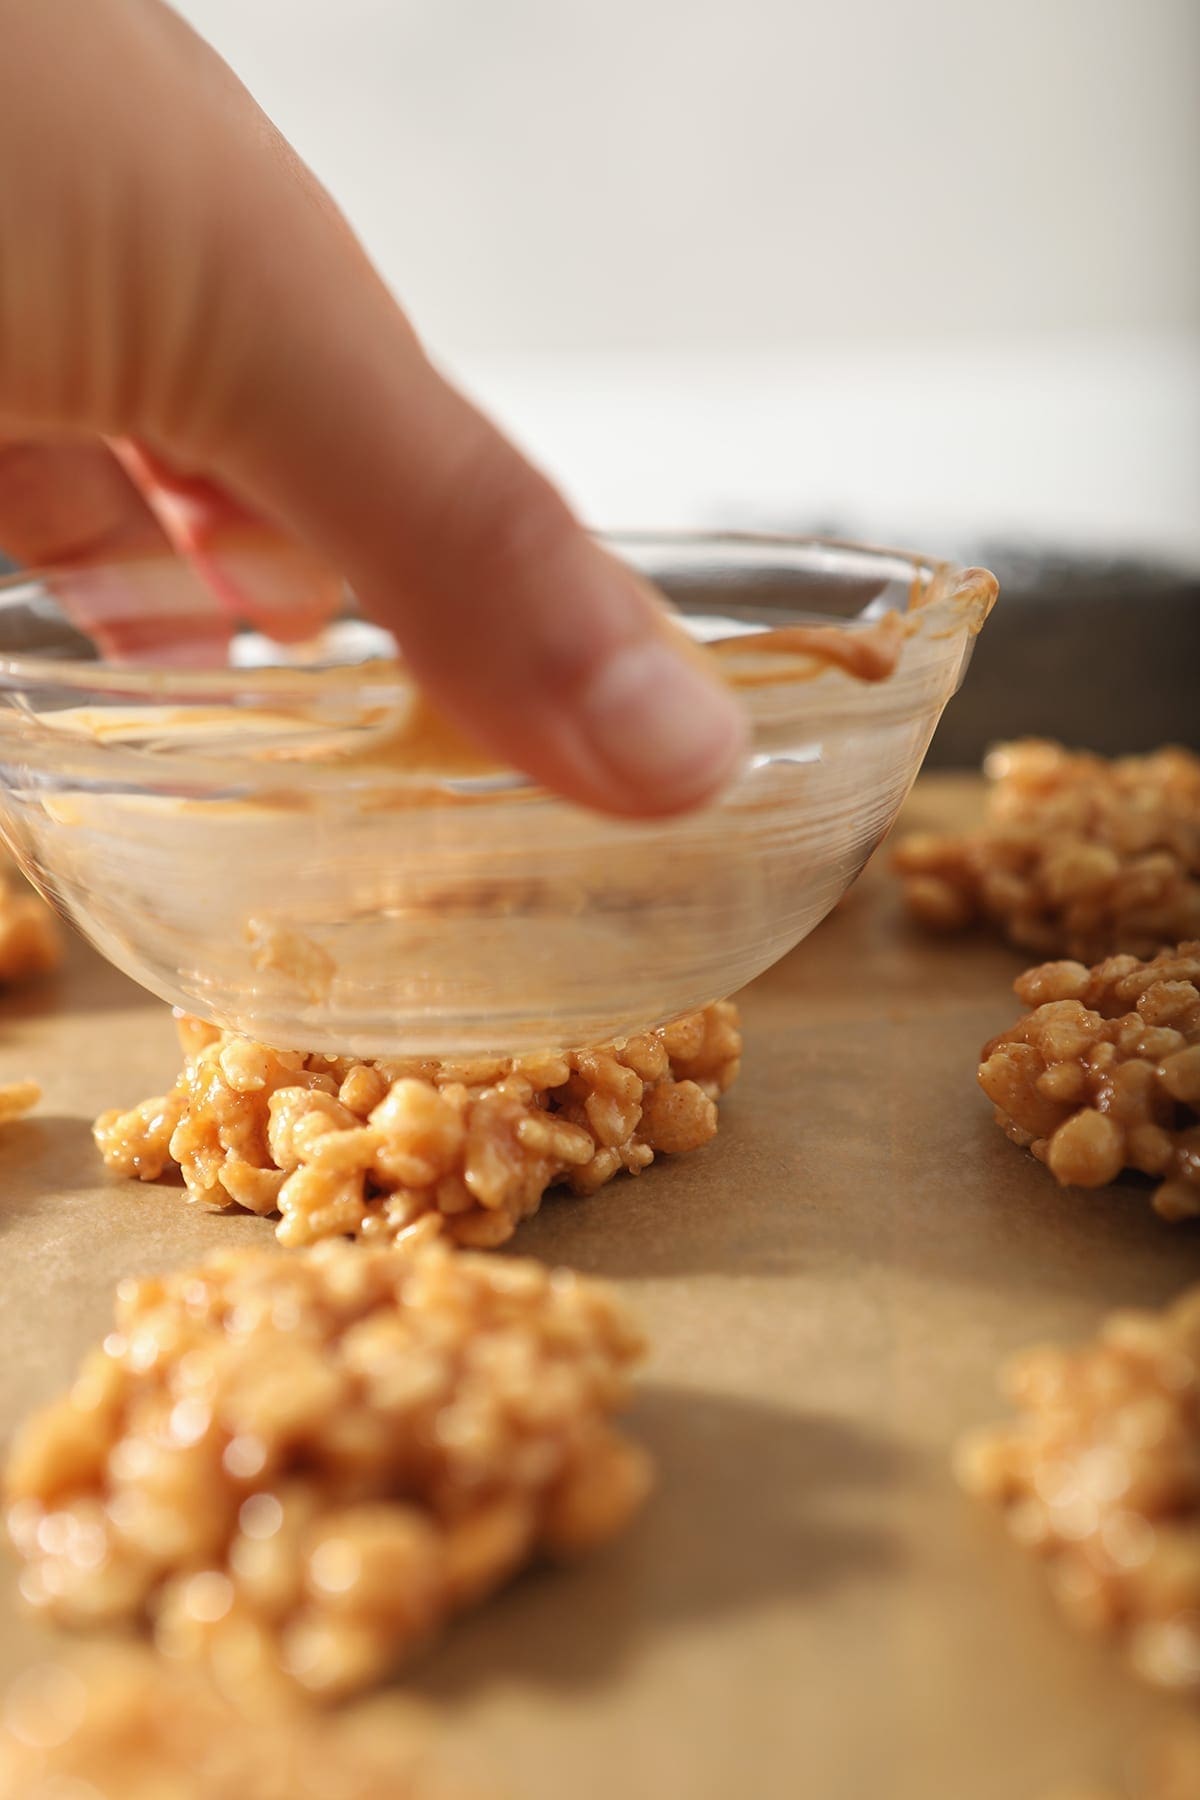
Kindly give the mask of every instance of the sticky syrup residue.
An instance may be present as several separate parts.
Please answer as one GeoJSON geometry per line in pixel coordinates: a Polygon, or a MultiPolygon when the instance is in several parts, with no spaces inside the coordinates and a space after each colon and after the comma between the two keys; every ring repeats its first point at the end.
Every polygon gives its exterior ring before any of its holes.
{"type": "MultiPolygon", "coordinates": [[[[398,698],[353,705],[345,718],[335,717],[338,695],[354,702],[354,685],[363,679],[364,665],[321,670],[312,701],[329,704],[325,718],[311,702],[295,700],[294,671],[257,670],[256,685],[264,690],[263,704],[86,706],[40,715],[38,723],[67,735],[114,747],[247,759],[260,762],[400,773],[434,783],[502,774],[506,766],[475,745],[426,698],[410,688],[398,698]],[[278,703],[266,699],[277,686],[281,691],[278,703]]],[[[668,634],[682,637],[681,649],[738,691],[813,679],[832,669],[862,683],[879,684],[894,677],[907,639],[920,629],[933,601],[948,600],[965,615],[968,630],[980,630],[996,597],[996,581],[987,571],[940,565],[916,574],[904,613],[892,609],[869,623],[795,624],[698,643],[685,636],[679,616],[668,612],[668,634]]],[[[370,664],[371,678],[383,688],[406,683],[406,672],[400,662],[381,661],[370,664]]]]}

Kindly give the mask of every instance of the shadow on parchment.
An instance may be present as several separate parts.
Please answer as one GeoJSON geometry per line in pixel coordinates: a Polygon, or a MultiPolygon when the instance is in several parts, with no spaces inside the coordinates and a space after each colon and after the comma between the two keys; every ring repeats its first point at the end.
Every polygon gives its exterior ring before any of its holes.
{"type": "Polygon", "coordinates": [[[600,1684],[648,1643],[709,1619],[727,1620],[845,1583],[881,1580],[897,1556],[884,1532],[852,1521],[859,1502],[893,1484],[900,1459],[898,1450],[833,1418],[794,1413],[760,1402],[653,1384],[640,1392],[632,1417],[632,1431],[654,1456],[659,1484],[640,1520],[612,1545],[576,1565],[533,1572],[451,1630],[446,1639],[407,1673],[407,1682],[433,1698],[447,1699],[495,1678],[574,1686],[600,1684]]]}
{"type": "MultiPolygon", "coordinates": [[[[979,1034],[972,1018],[923,1043],[928,1076],[899,1098],[855,1067],[865,1029],[856,1021],[810,1033],[800,1022],[776,1033],[769,1067],[750,1039],[743,1081],[722,1104],[719,1136],[701,1151],[660,1160],[638,1177],[621,1176],[586,1200],[550,1192],[537,1216],[522,1225],[512,1248],[595,1275],[624,1280],[677,1280],[704,1273],[740,1278],[837,1275],[881,1266],[928,1280],[1000,1294],[1093,1295],[1097,1305],[1158,1304],[1200,1276],[1200,1220],[1168,1226],[1151,1210],[1153,1183],[1131,1172],[1104,1190],[1060,1189],[1043,1165],[1003,1137],[974,1081],[979,1034]]],[[[871,1022],[867,1036],[903,1057],[906,1021],[883,1017],[871,1022]]]]}
{"type": "Polygon", "coordinates": [[[88,1120],[73,1116],[36,1113],[7,1123],[0,1132],[0,1235],[14,1221],[53,1206],[57,1195],[95,1186],[103,1181],[103,1169],[88,1120]]]}
{"type": "Polygon", "coordinates": [[[582,1201],[553,1190],[538,1215],[522,1225],[510,1249],[610,1280],[674,1280],[707,1273],[735,1278],[822,1274],[832,1265],[888,1266],[994,1292],[1074,1294],[1084,1285],[1100,1304],[1156,1303],[1200,1276],[1200,1220],[1167,1226],[1152,1210],[1153,1182],[1132,1173],[1104,1190],[1061,1190],[1041,1164],[1006,1141],[988,1119],[979,1120],[977,1143],[963,1154],[958,1183],[926,1182],[919,1168],[892,1171],[884,1157],[873,1179],[864,1182],[857,1172],[810,1181],[801,1164],[783,1178],[749,1188],[733,1157],[716,1161],[716,1146],[700,1155],[715,1158],[704,1172],[685,1161],[653,1167],[635,1180],[624,1177],[582,1201]]]}

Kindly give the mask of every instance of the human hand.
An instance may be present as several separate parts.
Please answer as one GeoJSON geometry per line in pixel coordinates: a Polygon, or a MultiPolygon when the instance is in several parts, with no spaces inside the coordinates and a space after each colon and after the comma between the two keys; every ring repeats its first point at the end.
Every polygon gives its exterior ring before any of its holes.
{"type": "Polygon", "coordinates": [[[424,688],[464,732],[572,799],[607,810],[648,815],[678,811],[705,800],[732,770],[744,742],[733,698],[686,654],[651,592],[586,535],[554,488],[438,373],[332,202],[219,58],[159,0],[0,0],[0,544],[25,563],[84,564],[169,543],[197,565],[219,604],[271,618],[280,635],[305,635],[329,610],[344,575],[369,613],[394,631],[424,688]]]}

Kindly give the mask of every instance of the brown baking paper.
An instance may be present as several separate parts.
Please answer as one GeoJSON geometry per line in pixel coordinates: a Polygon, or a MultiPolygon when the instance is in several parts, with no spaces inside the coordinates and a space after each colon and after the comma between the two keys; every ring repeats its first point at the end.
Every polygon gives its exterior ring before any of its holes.
{"type": "MultiPolygon", "coordinates": [[[[582,1566],[534,1574],[456,1626],[406,1678],[421,1694],[452,1706],[463,1742],[482,1748],[514,1797],[547,1800],[1040,1800],[1059,1782],[1116,1773],[1132,1742],[1173,1715],[1171,1703],[1135,1684],[1109,1646],[1078,1636],[1054,1613],[1040,1570],[1008,1542],[998,1518],[955,1490],[948,1452],[959,1431],[997,1415],[996,1363],[1035,1339],[1086,1336],[1113,1305],[1162,1302],[1200,1275],[1200,1228],[1164,1225],[1135,1180],[1101,1193],[1066,1193],[998,1131],[973,1081],[979,1044],[1020,1012],[1008,986],[1024,959],[986,940],[928,940],[907,925],[878,861],[830,921],[743,996],[746,1060],[712,1147],[585,1199],[551,1198],[514,1247],[615,1280],[646,1323],[654,1348],[633,1423],[660,1463],[660,1492],[630,1534],[582,1566]]],[[[268,1240],[269,1224],[191,1208],[168,1182],[147,1188],[106,1178],[90,1141],[94,1113],[163,1089],[178,1065],[167,1011],[78,945],[62,978],[0,1000],[0,1081],[32,1073],[46,1089],[39,1112],[0,1135],[1,1402],[3,1431],[66,1384],[83,1350],[106,1330],[112,1285],[122,1274],[184,1264],[220,1245],[268,1240]]],[[[4,1570],[0,1676],[8,1678],[56,1640],[23,1616],[4,1570]]],[[[917,788],[907,823],[939,827],[978,803],[975,785],[938,777],[917,788]]]]}

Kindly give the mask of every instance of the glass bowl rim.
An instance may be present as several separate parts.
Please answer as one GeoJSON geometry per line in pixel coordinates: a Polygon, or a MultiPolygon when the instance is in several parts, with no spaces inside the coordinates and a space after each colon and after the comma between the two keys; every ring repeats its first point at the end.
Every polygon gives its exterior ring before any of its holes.
{"type": "MultiPolygon", "coordinates": [[[[352,688],[376,701],[405,698],[413,688],[401,662],[378,659],[309,669],[297,664],[211,669],[140,662],[132,665],[21,653],[0,655],[0,688],[11,691],[51,686],[57,689],[186,704],[219,696],[225,701],[310,700],[321,686],[344,696],[352,688]]],[[[597,532],[597,539],[613,550],[659,547],[679,552],[728,550],[784,562],[791,557],[798,571],[824,558],[830,573],[909,582],[904,614],[941,625],[951,614],[964,635],[974,636],[988,617],[998,586],[990,572],[919,552],[826,536],[727,530],[641,529],[597,532]]],[[[54,581],[125,568],[175,564],[180,560],[166,549],[102,559],[85,565],[31,567],[0,576],[0,609],[23,594],[53,588],[54,581]]],[[[854,633],[870,627],[863,619],[821,615],[796,608],[798,615],[854,633]]],[[[811,678],[782,672],[770,685],[777,694],[791,687],[811,689],[811,678]]]]}

